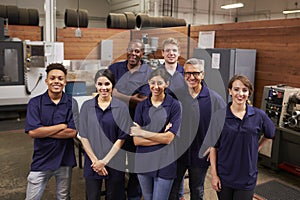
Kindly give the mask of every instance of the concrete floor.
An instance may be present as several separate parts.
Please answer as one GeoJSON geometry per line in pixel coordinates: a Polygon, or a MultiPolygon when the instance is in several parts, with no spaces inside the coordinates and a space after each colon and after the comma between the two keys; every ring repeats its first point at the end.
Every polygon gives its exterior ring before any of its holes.
{"type": "MultiPolygon", "coordinates": [[[[33,146],[33,141],[29,136],[25,134],[23,129],[24,125],[24,119],[20,119],[0,120],[0,167],[1,171],[0,186],[0,200],[17,200],[25,198],[26,186],[27,183],[26,178],[30,168],[33,146]]],[[[274,179],[292,186],[300,190],[300,178],[285,171],[278,171],[276,172],[260,166],[259,169],[258,184],[266,182],[274,179]]],[[[73,170],[72,192],[71,190],[72,200],[81,200],[85,199],[85,194],[83,174],[83,170],[76,166],[73,170]]],[[[204,200],[213,200],[217,199],[216,194],[211,187],[210,182],[210,172],[208,171],[205,185],[204,200]]],[[[55,199],[55,184],[54,179],[51,179],[44,194],[43,199],[48,200],[55,199]]],[[[186,178],[185,183],[185,194],[186,200],[189,200],[188,180],[186,178]]]]}

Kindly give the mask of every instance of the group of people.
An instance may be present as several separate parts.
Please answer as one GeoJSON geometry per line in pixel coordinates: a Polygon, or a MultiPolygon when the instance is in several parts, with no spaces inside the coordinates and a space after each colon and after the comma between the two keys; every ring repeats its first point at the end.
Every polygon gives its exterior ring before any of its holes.
{"type": "Polygon", "coordinates": [[[99,70],[95,75],[94,81],[97,95],[83,103],[79,112],[77,102],[63,92],[66,81],[67,71],[63,65],[57,63],[51,64],[46,68],[48,90],[43,94],[31,99],[28,104],[25,130],[34,140],[34,153],[28,180],[26,199],[40,199],[50,178],[55,175],[57,188],[57,199],[70,199],[72,169],[76,164],[73,139],[78,133],[85,151],[84,171],[86,194],[86,199],[100,200],[102,185],[104,181],[106,199],[113,200],[179,200],[186,171],[189,175],[190,200],[203,199],[205,177],[209,166],[211,166],[212,184],[220,200],[252,200],[257,177],[257,161],[258,151],[267,140],[274,138],[275,128],[272,122],[264,112],[250,105],[247,101],[253,92],[253,87],[247,76],[235,75],[230,81],[227,88],[233,100],[226,105],[223,99],[203,82],[205,73],[204,62],[195,58],[188,59],[182,67],[178,62],[180,51],[179,42],[173,38],[168,38],[162,42],[163,64],[155,69],[143,62],[144,44],[139,40],[131,40],[128,45],[126,60],[112,64],[106,69],[99,70]],[[128,171],[129,179],[125,185],[125,171],[128,171]],[[263,133],[263,139],[259,141],[260,134],[263,133]]]}

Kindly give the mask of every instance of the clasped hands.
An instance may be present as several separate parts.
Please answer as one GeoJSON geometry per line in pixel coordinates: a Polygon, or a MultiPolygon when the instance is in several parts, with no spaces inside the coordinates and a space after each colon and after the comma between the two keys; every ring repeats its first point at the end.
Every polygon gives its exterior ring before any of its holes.
{"type": "Polygon", "coordinates": [[[102,160],[95,160],[97,161],[93,162],[91,166],[93,170],[101,176],[107,176],[108,174],[108,173],[105,167],[106,165],[106,163],[102,160]]]}

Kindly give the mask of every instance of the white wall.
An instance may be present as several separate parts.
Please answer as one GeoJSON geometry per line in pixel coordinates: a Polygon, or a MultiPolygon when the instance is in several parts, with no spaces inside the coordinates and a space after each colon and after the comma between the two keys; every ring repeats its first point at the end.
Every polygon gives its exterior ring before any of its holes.
{"type": "Polygon", "coordinates": [[[146,11],[148,9],[146,8],[147,4],[146,1],[148,2],[148,0],[113,0],[109,0],[110,4],[110,12],[112,13],[116,13],[131,12],[138,13],[146,11]]]}

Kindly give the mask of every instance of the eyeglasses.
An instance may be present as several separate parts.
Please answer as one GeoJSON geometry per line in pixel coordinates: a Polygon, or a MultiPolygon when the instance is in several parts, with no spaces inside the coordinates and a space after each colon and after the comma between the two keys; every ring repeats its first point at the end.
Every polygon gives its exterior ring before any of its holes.
{"type": "Polygon", "coordinates": [[[143,50],[137,49],[132,49],[128,48],[127,51],[127,53],[133,53],[134,51],[134,53],[138,54],[143,50]]]}
{"type": "Polygon", "coordinates": [[[199,71],[201,72],[184,72],[184,75],[187,77],[191,77],[192,74],[194,77],[199,77],[202,72],[203,74],[203,71],[199,71]]]}

